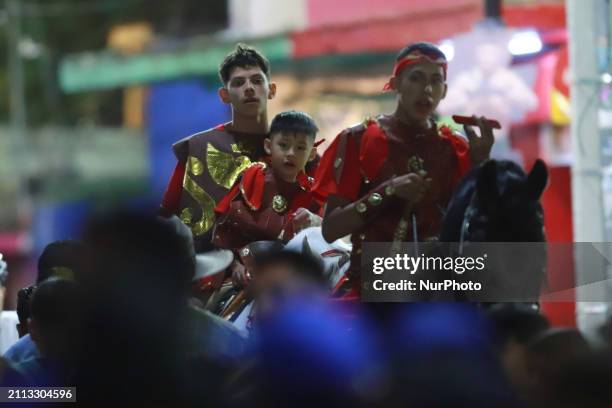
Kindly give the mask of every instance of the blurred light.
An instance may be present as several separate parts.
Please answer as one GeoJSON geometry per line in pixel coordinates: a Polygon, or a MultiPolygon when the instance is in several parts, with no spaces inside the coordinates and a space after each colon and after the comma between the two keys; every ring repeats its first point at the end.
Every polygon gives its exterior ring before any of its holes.
{"type": "Polygon", "coordinates": [[[606,72],[601,75],[601,79],[604,84],[611,84],[612,82],[612,76],[610,73],[606,72]]]}
{"type": "Polygon", "coordinates": [[[438,46],[441,51],[445,54],[447,61],[452,61],[454,57],[455,52],[453,40],[447,39],[442,41],[441,41],[439,45],[438,46]]]}
{"type": "Polygon", "coordinates": [[[25,58],[30,59],[34,59],[39,57],[42,53],[42,49],[41,45],[36,43],[30,38],[24,38],[19,41],[18,46],[18,50],[20,55],[25,58]]]}
{"type": "Polygon", "coordinates": [[[514,34],[510,40],[508,45],[508,49],[512,55],[522,55],[536,53],[542,50],[543,45],[539,35],[536,31],[532,30],[528,30],[526,31],[520,31],[514,34]]]}

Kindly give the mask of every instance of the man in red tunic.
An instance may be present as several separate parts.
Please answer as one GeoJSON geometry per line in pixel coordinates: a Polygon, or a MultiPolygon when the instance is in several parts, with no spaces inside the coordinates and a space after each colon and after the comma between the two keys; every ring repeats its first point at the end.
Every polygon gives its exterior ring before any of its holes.
{"type": "Polygon", "coordinates": [[[430,117],[447,92],[446,77],[447,62],[443,53],[431,43],[416,43],[403,48],[397,57],[392,76],[384,89],[397,95],[397,108],[393,114],[378,116],[341,132],[323,155],[315,177],[314,192],[321,201],[327,200],[322,228],[325,239],[330,242],[350,234],[353,246],[348,282],[343,286],[354,296],[360,293],[360,260],[363,242],[391,242],[395,244],[416,239],[423,241],[435,238],[439,233],[443,212],[450,199],[454,187],[459,179],[472,167],[487,159],[493,143],[493,134],[490,123],[482,118],[474,119],[480,129],[480,137],[469,127],[464,127],[469,141],[455,134],[447,127],[439,127],[430,117]],[[417,231],[417,237],[413,237],[413,229],[417,231]]]}
{"type": "Polygon", "coordinates": [[[201,252],[212,249],[211,232],[215,219],[214,208],[221,198],[225,196],[242,171],[264,156],[263,141],[268,132],[267,101],[275,97],[276,85],[270,81],[270,70],[268,61],[255,49],[239,44],[233,52],[226,56],[219,69],[219,76],[223,85],[218,91],[220,99],[225,103],[231,105],[232,118],[230,122],[185,138],[174,144],[173,149],[178,161],[162,202],[162,213],[166,215],[176,214],[192,230],[196,251],[201,252]]]}

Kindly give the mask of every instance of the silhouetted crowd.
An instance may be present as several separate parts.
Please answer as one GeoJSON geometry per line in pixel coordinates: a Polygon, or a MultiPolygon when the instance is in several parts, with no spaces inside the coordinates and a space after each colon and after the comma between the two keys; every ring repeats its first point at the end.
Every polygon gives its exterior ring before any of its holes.
{"type": "Polygon", "coordinates": [[[192,239],[174,221],[126,213],[96,218],[87,225],[81,240],[50,243],[39,259],[37,283],[18,292],[19,339],[1,359],[2,386],[75,386],[78,404],[116,406],[127,403],[143,406],[261,407],[612,407],[609,381],[612,377],[611,331],[603,327],[596,342],[589,341],[575,328],[551,328],[546,318],[533,305],[501,304],[487,306],[458,303],[372,304],[329,300],[320,262],[306,255],[274,247],[257,260],[249,290],[259,308],[248,337],[226,320],[195,304],[192,283],[196,263],[192,239]]]}

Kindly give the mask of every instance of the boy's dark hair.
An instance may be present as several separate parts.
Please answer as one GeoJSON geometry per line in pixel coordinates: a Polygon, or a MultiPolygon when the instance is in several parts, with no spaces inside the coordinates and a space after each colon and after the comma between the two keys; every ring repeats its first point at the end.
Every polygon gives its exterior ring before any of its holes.
{"type": "Polygon", "coordinates": [[[307,114],[303,112],[292,110],[278,113],[273,119],[271,125],[269,134],[270,136],[277,133],[305,133],[309,138],[314,139],[319,129],[316,125],[314,119],[307,114]]]}
{"type": "Polygon", "coordinates": [[[237,67],[251,67],[255,66],[260,68],[267,78],[269,79],[270,75],[270,68],[269,61],[259,52],[255,49],[244,44],[238,44],[233,52],[227,55],[219,66],[219,77],[224,85],[228,83],[232,70],[237,67]]]}
{"type": "Polygon", "coordinates": [[[86,266],[86,249],[84,244],[75,240],[66,240],[62,241],[55,241],[46,246],[38,260],[38,267],[37,284],[51,277],[56,276],[70,279],[83,272],[86,266]]]}
{"type": "Polygon", "coordinates": [[[323,262],[311,255],[290,250],[284,249],[274,248],[255,257],[255,261],[258,270],[259,269],[272,265],[284,264],[291,268],[301,276],[311,279],[318,283],[325,284],[326,280],[324,272],[323,262]]]}
{"type": "Polygon", "coordinates": [[[33,293],[36,288],[35,284],[30,286],[20,289],[17,294],[17,310],[16,310],[19,322],[19,323],[23,324],[27,324],[27,320],[30,316],[30,301],[33,293]]]}
{"type": "Polygon", "coordinates": [[[417,42],[408,45],[401,50],[396,57],[396,61],[398,61],[414,51],[417,50],[426,55],[435,59],[440,58],[447,59],[444,53],[435,45],[431,43],[427,42],[417,42]]]}

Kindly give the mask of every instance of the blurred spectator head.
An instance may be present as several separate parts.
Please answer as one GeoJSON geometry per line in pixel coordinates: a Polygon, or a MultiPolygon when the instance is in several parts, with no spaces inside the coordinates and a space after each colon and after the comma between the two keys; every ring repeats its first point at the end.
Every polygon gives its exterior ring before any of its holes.
{"type": "Polygon", "coordinates": [[[83,284],[87,300],[87,305],[77,374],[82,397],[92,401],[105,400],[109,405],[119,401],[164,401],[164,406],[180,396],[180,384],[184,380],[181,371],[185,361],[185,334],[181,330],[186,318],[189,290],[194,274],[195,257],[191,237],[182,226],[171,220],[165,220],[143,212],[122,212],[101,215],[90,221],[84,230],[84,240],[92,251],[92,274],[83,284]]]}
{"type": "Polygon", "coordinates": [[[394,395],[396,406],[453,407],[515,407],[517,402],[495,355],[491,350],[488,323],[480,310],[473,305],[437,302],[405,305],[394,326],[395,330],[389,333],[392,341],[394,355],[392,361],[394,365],[396,381],[394,395]]]}
{"type": "Polygon", "coordinates": [[[40,284],[33,293],[30,306],[30,334],[41,356],[52,359],[64,361],[70,356],[75,354],[77,341],[81,324],[79,316],[82,305],[79,287],[75,281],[58,278],[49,278],[40,284]]]}
{"type": "Polygon", "coordinates": [[[313,300],[318,299],[325,294],[325,280],[322,261],[311,255],[287,250],[271,250],[256,259],[251,288],[257,307],[258,317],[268,316],[287,302],[293,299],[313,300]]]}
{"type": "Polygon", "coordinates": [[[529,380],[531,397],[538,401],[547,401],[558,391],[555,386],[555,381],[560,371],[564,370],[573,363],[589,355],[592,350],[583,335],[576,329],[564,328],[566,329],[551,329],[542,334],[529,344],[527,352],[529,380]]]}
{"type": "Polygon", "coordinates": [[[612,406],[612,389],[609,385],[610,378],[612,378],[612,356],[609,351],[600,351],[584,355],[566,365],[559,368],[551,385],[552,394],[544,403],[548,406],[558,408],[586,407],[591,408],[606,408],[612,406]]]}
{"type": "Polygon", "coordinates": [[[86,267],[87,256],[86,247],[82,242],[74,240],[65,240],[61,241],[56,241],[51,243],[46,246],[38,260],[38,267],[37,284],[51,277],[56,277],[71,280],[76,279],[78,275],[83,273],[86,267]]]}
{"type": "Polygon", "coordinates": [[[169,294],[175,294],[179,291],[185,294],[189,287],[195,271],[195,254],[192,237],[188,228],[175,218],[166,219],[130,212],[119,212],[94,218],[85,229],[85,240],[92,251],[93,277],[84,282],[111,288],[138,289],[145,291],[149,289],[169,294]]]}
{"type": "Polygon", "coordinates": [[[238,67],[243,68],[252,67],[256,67],[260,69],[265,78],[269,80],[270,76],[270,65],[268,61],[260,52],[253,48],[244,44],[238,44],[234,50],[225,57],[219,67],[219,76],[223,84],[227,85],[232,76],[234,69],[238,67]]]}
{"type": "Polygon", "coordinates": [[[489,310],[488,315],[493,331],[493,342],[498,353],[502,364],[510,380],[519,391],[526,392],[529,388],[527,360],[527,345],[545,332],[550,327],[546,318],[536,310],[530,306],[518,304],[499,304],[489,310]]]}
{"type": "Polygon", "coordinates": [[[17,294],[17,314],[19,322],[16,325],[17,330],[20,338],[24,336],[29,333],[28,319],[30,318],[30,304],[32,295],[36,288],[35,284],[30,286],[20,289],[17,294]]]}
{"type": "Polygon", "coordinates": [[[250,375],[255,396],[247,406],[268,407],[272,406],[283,407],[350,407],[373,406],[384,399],[389,391],[391,381],[386,363],[375,339],[376,327],[362,315],[347,319],[339,305],[332,302],[313,303],[295,297],[285,303],[283,308],[262,322],[255,333],[254,342],[257,353],[256,370],[250,375]]]}

